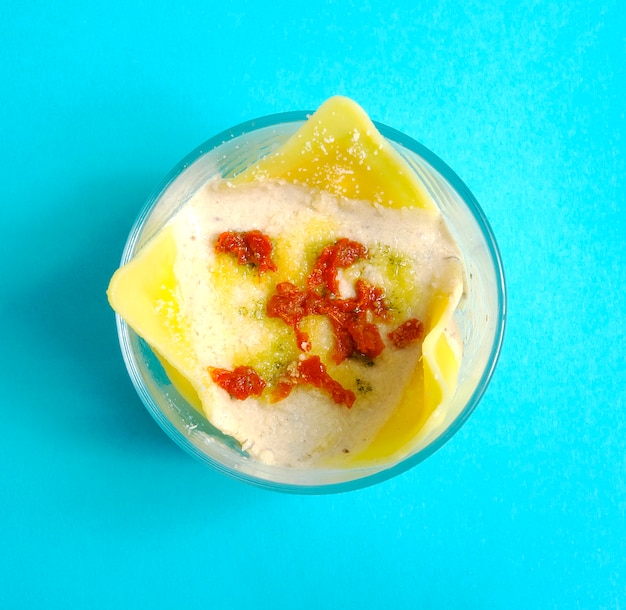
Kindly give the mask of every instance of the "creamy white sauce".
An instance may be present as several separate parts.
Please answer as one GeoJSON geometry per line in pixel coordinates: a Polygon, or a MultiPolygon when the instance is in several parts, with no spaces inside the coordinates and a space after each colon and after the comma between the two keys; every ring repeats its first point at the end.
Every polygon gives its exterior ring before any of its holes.
{"type": "MultiPolygon", "coordinates": [[[[271,272],[259,279],[255,270],[242,274],[236,284],[229,285],[226,302],[222,286],[211,279],[219,263],[213,247],[219,234],[225,231],[246,231],[257,229],[269,236],[281,240],[284,263],[294,256],[293,270],[278,269],[277,275],[303,272],[297,258],[309,243],[324,239],[327,244],[343,236],[366,245],[371,252],[391,251],[402,255],[404,277],[410,277],[416,296],[401,315],[423,319],[432,292],[453,292],[464,279],[460,254],[439,213],[417,209],[393,209],[364,202],[337,198],[325,192],[283,182],[271,182],[232,186],[222,180],[211,180],[172,219],[178,252],[175,267],[182,313],[190,323],[197,373],[196,384],[207,418],[223,432],[236,438],[250,455],[263,462],[294,466],[314,465],[321,460],[358,452],[366,448],[389,418],[422,355],[418,344],[399,350],[390,345],[385,334],[392,326],[380,325],[387,347],[372,365],[358,359],[346,361],[339,367],[347,379],[357,384],[355,405],[350,409],[334,403],[327,393],[309,386],[297,386],[286,399],[273,404],[264,399],[235,400],[211,381],[207,367],[233,368],[240,360],[257,356],[276,338],[262,321],[264,304],[276,281],[271,272]],[[247,311],[257,302],[255,316],[247,311]]],[[[363,261],[339,273],[341,296],[353,296],[355,280],[359,277],[389,290],[392,281],[382,267],[363,261]]],[[[309,355],[319,353],[323,358],[332,348],[332,334],[320,334],[309,355]]],[[[292,332],[279,335],[295,342],[292,332]]]]}

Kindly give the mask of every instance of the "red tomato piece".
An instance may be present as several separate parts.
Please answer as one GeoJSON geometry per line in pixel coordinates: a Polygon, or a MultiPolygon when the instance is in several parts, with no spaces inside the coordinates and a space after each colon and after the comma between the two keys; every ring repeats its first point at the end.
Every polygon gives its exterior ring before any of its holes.
{"type": "Polygon", "coordinates": [[[219,235],[214,249],[218,253],[231,253],[237,255],[237,260],[240,265],[252,264],[258,266],[259,275],[266,271],[276,271],[277,268],[271,257],[273,248],[270,238],[258,230],[243,232],[224,232],[219,235]]]}
{"type": "Polygon", "coordinates": [[[337,272],[339,268],[347,268],[353,264],[358,260],[367,256],[367,249],[364,245],[346,238],[341,238],[334,244],[324,247],[313,269],[310,274],[307,282],[310,289],[319,286],[325,287],[332,294],[338,294],[337,272]]]}
{"type": "Polygon", "coordinates": [[[422,322],[414,318],[410,318],[393,331],[387,334],[389,338],[395,347],[400,348],[406,347],[412,343],[423,340],[424,330],[422,322]]]}
{"type": "Polygon", "coordinates": [[[231,371],[226,369],[214,368],[210,368],[210,374],[213,381],[233,397],[239,400],[246,400],[250,395],[260,396],[266,386],[266,382],[260,377],[252,367],[246,366],[240,366],[231,371]]]}
{"type": "Polygon", "coordinates": [[[304,360],[299,361],[298,366],[298,381],[301,383],[308,383],[324,390],[329,393],[336,404],[344,404],[350,409],[354,403],[355,397],[353,392],[345,388],[337,381],[330,376],[327,371],[319,356],[312,356],[304,360]]]}

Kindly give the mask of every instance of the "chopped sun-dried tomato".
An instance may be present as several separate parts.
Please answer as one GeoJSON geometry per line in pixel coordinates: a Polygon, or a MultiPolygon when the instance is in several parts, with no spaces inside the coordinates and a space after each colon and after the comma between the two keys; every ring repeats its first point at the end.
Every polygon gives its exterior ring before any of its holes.
{"type": "Polygon", "coordinates": [[[331,397],[336,404],[343,404],[350,409],[353,405],[355,400],[355,394],[350,390],[346,389],[337,381],[329,375],[325,366],[322,362],[319,356],[315,355],[305,359],[298,361],[296,372],[289,374],[278,383],[273,393],[273,401],[277,402],[287,397],[296,385],[306,384],[310,384],[329,393],[331,397]]]}
{"type": "Polygon", "coordinates": [[[275,403],[280,401],[288,397],[296,384],[290,377],[286,377],[278,382],[272,391],[271,396],[271,402],[275,403]]]}
{"type": "Polygon", "coordinates": [[[308,335],[298,327],[303,317],[316,313],[322,313],[323,305],[323,297],[312,291],[302,291],[289,282],[281,282],[276,287],[276,293],[270,297],[266,306],[266,311],[268,316],[282,319],[285,323],[293,328],[295,333],[298,347],[303,351],[308,351],[310,347],[308,335]]]}
{"type": "Polygon", "coordinates": [[[328,392],[331,396],[334,402],[338,404],[345,404],[349,409],[354,404],[355,396],[353,392],[344,388],[341,384],[330,376],[327,371],[319,356],[312,356],[303,360],[299,361],[298,366],[299,380],[313,385],[328,392]]]}
{"type": "Polygon", "coordinates": [[[355,343],[355,348],[357,352],[369,358],[374,359],[382,352],[385,346],[377,326],[372,323],[367,321],[365,315],[364,314],[353,317],[347,324],[348,330],[355,343]]]}
{"type": "Polygon", "coordinates": [[[345,313],[340,311],[335,311],[327,313],[335,334],[335,346],[332,357],[336,364],[340,364],[345,359],[357,353],[372,359],[380,355],[385,346],[377,326],[367,320],[366,311],[345,313]]]}
{"type": "Polygon", "coordinates": [[[419,341],[423,338],[424,330],[422,322],[414,318],[410,318],[393,331],[387,334],[389,338],[395,347],[399,348],[403,348],[414,342],[419,341]]]}
{"type": "Polygon", "coordinates": [[[219,386],[226,391],[233,397],[240,400],[244,400],[252,395],[256,396],[260,396],[266,386],[266,382],[260,377],[252,367],[246,366],[240,366],[231,371],[226,369],[216,368],[210,368],[209,370],[212,380],[219,386]]]}
{"type": "Polygon", "coordinates": [[[377,316],[382,319],[388,318],[388,310],[384,298],[385,294],[383,289],[369,284],[360,278],[356,283],[356,292],[357,310],[362,311],[371,311],[377,316]]]}
{"type": "MultiPolygon", "coordinates": [[[[278,317],[294,329],[298,348],[302,351],[309,351],[311,347],[308,335],[300,329],[300,323],[307,315],[324,315],[329,318],[335,335],[335,347],[332,359],[338,364],[355,353],[359,353],[373,359],[380,354],[385,347],[377,326],[367,319],[367,311],[383,319],[387,318],[387,307],[384,300],[384,291],[360,279],[356,283],[356,296],[343,300],[325,291],[323,295],[314,288],[302,290],[287,281],[276,285],[276,292],[268,301],[266,310],[269,317],[278,317]]],[[[355,247],[360,245],[342,238],[337,244],[351,243],[350,248],[341,246],[338,250],[340,259],[343,263],[353,259],[345,252],[366,252],[365,247],[361,250],[355,247]]],[[[318,267],[316,266],[309,277],[311,281],[318,267]]]]}
{"type": "Polygon", "coordinates": [[[335,313],[334,315],[329,315],[329,319],[333,327],[335,342],[332,354],[332,358],[337,365],[354,354],[356,350],[356,346],[355,341],[346,323],[347,316],[335,313]]]}
{"type": "Polygon", "coordinates": [[[341,238],[333,244],[324,247],[309,276],[307,283],[309,288],[313,288],[319,286],[323,286],[332,294],[338,294],[337,272],[339,268],[347,268],[353,264],[358,260],[367,257],[367,249],[364,245],[346,238],[341,238]]]}
{"type": "Polygon", "coordinates": [[[233,232],[229,231],[221,233],[216,241],[215,250],[218,253],[231,253],[237,255],[237,260],[240,265],[252,264],[258,266],[259,275],[266,271],[276,271],[277,268],[271,257],[273,248],[269,237],[258,230],[243,232],[233,232]]]}

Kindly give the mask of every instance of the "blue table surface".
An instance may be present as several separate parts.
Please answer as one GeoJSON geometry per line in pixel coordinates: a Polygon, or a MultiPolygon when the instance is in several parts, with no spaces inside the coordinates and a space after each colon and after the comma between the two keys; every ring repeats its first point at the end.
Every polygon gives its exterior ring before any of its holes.
{"type": "Polygon", "coordinates": [[[2,222],[0,285],[2,399],[0,413],[0,608],[324,607],[340,608],[626,608],[626,120],[626,6],[621,0],[557,2],[476,0],[441,2],[253,2],[13,2],[5,4],[0,21],[0,155],[2,222]],[[509,292],[509,315],[504,347],[492,384],[472,417],[452,440],[421,465],[383,484],[344,494],[313,497],[285,495],[242,484],[206,468],[172,443],[140,404],[124,368],[105,291],[134,218],[155,185],[188,152],[219,131],[263,114],[316,107],[333,93],[351,96],[375,119],[410,134],[443,158],[472,190],[490,220],[502,253],[509,292]]]}

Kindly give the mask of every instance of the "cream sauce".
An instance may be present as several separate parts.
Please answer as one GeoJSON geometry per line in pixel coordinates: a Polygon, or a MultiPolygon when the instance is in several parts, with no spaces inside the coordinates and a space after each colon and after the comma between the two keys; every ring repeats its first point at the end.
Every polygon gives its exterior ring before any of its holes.
{"type": "MultiPolygon", "coordinates": [[[[335,404],[326,393],[309,386],[296,387],[287,399],[273,404],[264,399],[235,400],[211,381],[206,367],[232,368],[248,357],[253,359],[278,340],[291,341],[291,335],[275,320],[268,326],[263,307],[278,277],[296,282],[308,272],[302,252],[323,240],[325,245],[343,236],[366,245],[380,260],[400,254],[403,280],[410,279],[409,297],[403,300],[402,317],[424,318],[433,292],[453,293],[463,281],[463,267],[460,254],[440,214],[416,208],[389,208],[367,202],[343,199],[308,187],[281,182],[265,182],[234,186],[216,178],[207,183],[172,219],[177,247],[176,273],[181,309],[193,329],[191,339],[197,359],[197,377],[194,381],[208,419],[226,434],[233,436],[251,456],[263,462],[292,466],[306,466],[365,449],[391,415],[420,359],[421,349],[417,344],[399,351],[389,344],[372,366],[357,359],[346,361],[336,368],[337,375],[355,385],[356,402],[351,409],[335,404]],[[224,293],[223,286],[214,280],[220,264],[213,245],[222,231],[248,231],[256,228],[277,241],[277,255],[283,262],[274,278],[271,272],[259,278],[255,270],[244,270],[224,293]],[[257,303],[254,315],[249,315],[253,303],[257,303]]],[[[351,296],[356,278],[361,277],[393,294],[393,266],[363,261],[340,273],[341,296],[351,296]]],[[[332,334],[322,331],[315,336],[312,353],[319,353],[324,360],[332,346],[332,334]]],[[[383,325],[380,332],[386,340],[387,326],[383,325]]]]}

